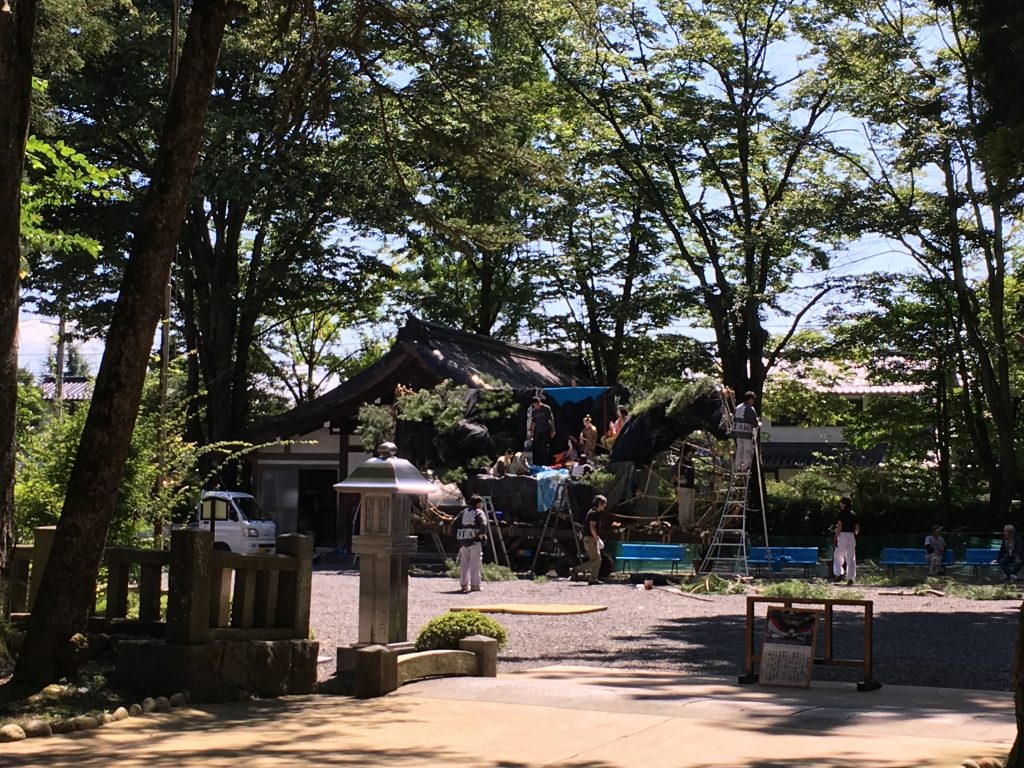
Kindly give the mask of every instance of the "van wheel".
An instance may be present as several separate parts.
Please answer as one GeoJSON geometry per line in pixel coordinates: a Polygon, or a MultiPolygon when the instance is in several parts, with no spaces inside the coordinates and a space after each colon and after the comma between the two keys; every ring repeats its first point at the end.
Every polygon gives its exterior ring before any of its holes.
{"type": "Polygon", "coordinates": [[[230,547],[226,544],[222,542],[215,542],[214,547],[214,551],[227,552],[231,552],[230,547]]]}

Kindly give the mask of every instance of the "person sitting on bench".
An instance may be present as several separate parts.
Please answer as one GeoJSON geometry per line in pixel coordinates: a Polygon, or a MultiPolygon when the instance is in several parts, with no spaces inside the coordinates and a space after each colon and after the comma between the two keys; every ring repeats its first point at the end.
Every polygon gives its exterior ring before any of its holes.
{"type": "Polygon", "coordinates": [[[1024,563],[1024,541],[1017,534],[1013,525],[1008,524],[1004,526],[1004,536],[997,558],[997,562],[1004,572],[1007,582],[1015,581],[1024,563]]]}
{"type": "Polygon", "coordinates": [[[943,563],[946,546],[944,539],[941,535],[943,529],[941,525],[932,526],[930,535],[926,537],[924,544],[929,565],[929,574],[934,575],[945,574],[945,568],[943,563]]]}

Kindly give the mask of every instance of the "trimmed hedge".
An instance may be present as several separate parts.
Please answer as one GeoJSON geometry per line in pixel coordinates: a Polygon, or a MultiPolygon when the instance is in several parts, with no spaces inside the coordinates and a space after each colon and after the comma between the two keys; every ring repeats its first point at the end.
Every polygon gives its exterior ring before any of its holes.
{"type": "Polygon", "coordinates": [[[437,650],[442,649],[459,650],[459,640],[475,635],[483,635],[498,640],[499,650],[507,646],[507,632],[498,622],[478,611],[453,611],[430,620],[420,632],[415,642],[415,650],[420,651],[437,650]]]}

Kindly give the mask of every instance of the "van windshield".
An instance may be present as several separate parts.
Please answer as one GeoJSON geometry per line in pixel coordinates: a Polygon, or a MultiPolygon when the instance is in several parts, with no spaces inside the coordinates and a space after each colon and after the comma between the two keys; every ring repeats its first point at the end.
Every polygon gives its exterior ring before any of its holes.
{"type": "Polygon", "coordinates": [[[234,501],[248,520],[253,521],[269,521],[272,519],[267,512],[254,498],[248,497],[236,497],[234,501]]]}

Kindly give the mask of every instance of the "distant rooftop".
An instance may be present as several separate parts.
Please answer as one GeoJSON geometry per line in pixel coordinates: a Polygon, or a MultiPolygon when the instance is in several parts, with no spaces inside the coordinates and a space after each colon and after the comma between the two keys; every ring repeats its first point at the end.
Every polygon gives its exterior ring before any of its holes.
{"type": "MultiPolygon", "coordinates": [[[[88,401],[91,396],[92,381],[86,376],[68,376],[63,379],[62,392],[62,399],[66,402],[81,402],[88,401]]],[[[49,376],[44,378],[40,385],[44,400],[55,401],[57,386],[54,377],[49,376]]]]}

